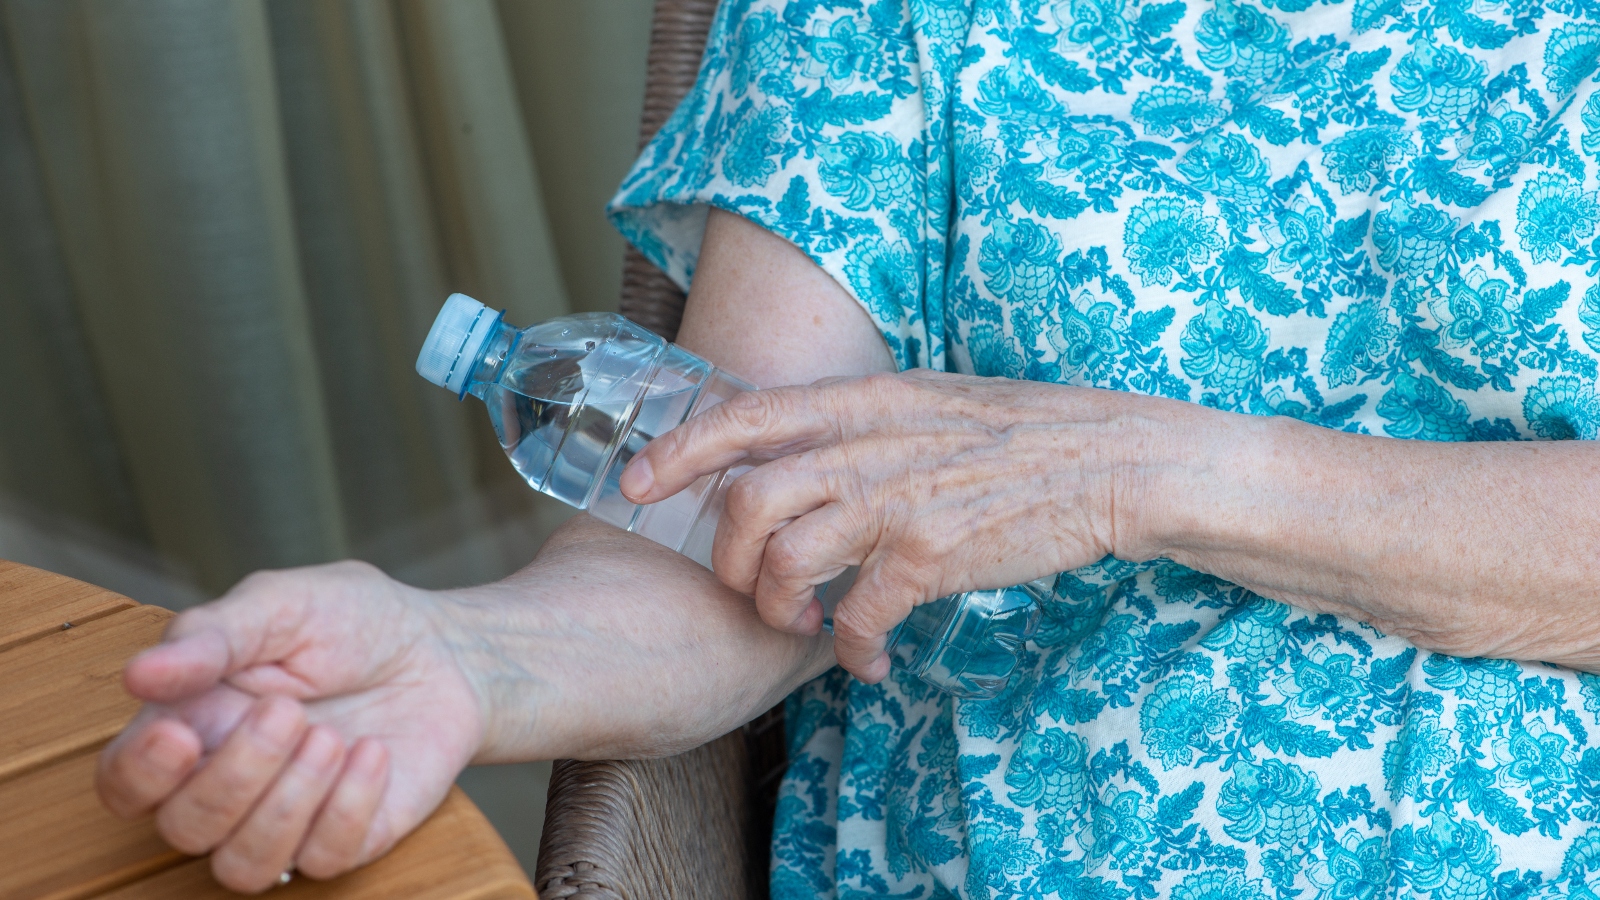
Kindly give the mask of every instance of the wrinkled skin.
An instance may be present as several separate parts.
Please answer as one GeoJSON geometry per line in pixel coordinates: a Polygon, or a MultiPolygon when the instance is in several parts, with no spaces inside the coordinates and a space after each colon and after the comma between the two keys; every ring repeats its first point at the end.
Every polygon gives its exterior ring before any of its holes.
{"type": "Polygon", "coordinates": [[[1112,392],[915,370],[904,374],[825,380],[809,388],[784,388],[737,396],[654,441],[630,463],[621,480],[624,492],[640,503],[663,499],[707,472],[750,458],[769,460],[732,484],[714,547],[714,567],[728,586],[754,596],[767,623],[805,635],[817,633],[824,614],[812,591],[851,565],[862,566],[853,587],[834,615],[839,662],[865,680],[876,681],[888,673],[883,636],[918,604],[958,591],[1003,587],[1092,563],[1116,550],[1114,512],[1144,474],[1126,463],[1128,445],[1160,434],[1157,413],[1170,402],[1112,392]]]}
{"type": "Polygon", "coordinates": [[[208,853],[218,881],[244,893],[265,890],[290,866],[313,878],[333,877],[380,856],[432,812],[467,763],[567,757],[644,757],[679,752],[724,734],[777,702],[788,690],[832,665],[828,642],[785,635],[763,626],[748,600],[724,588],[702,567],[647,541],[580,516],[555,535],[532,566],[503,583],[459,591],[429,592],[401,585],[366,564],[352,563],[254,575],[219,601],[181,614],[162,643],[129,663],[124,682],[147,705],[102,754],[97,784],[107,808],[127,818],[154,813],[158,832],[175,847],[190,854],[208,853]],[[650,564],[640,575],[630,574],[623,560],[650,564]]]}

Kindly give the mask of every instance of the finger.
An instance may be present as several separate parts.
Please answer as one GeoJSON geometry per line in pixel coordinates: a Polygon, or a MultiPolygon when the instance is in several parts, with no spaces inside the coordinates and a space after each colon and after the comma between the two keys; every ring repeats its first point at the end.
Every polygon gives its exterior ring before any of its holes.
{"type": "Polygon", "coordinates": [[[227,671],[230,652],[225,636],[215,631],[206,631],[158,645],[134,657],[124,669],[124,685],[133,696],[153,702],[175,702],[216,685],[227,671]]]}
{"type": "Polygon", "coordinates": [[[822,625],[823,607],[816,597],[816,588],[831,581],[852,565],[858,564],[871,548],[864,546],[861,532],[846,509],[835,502],[807,514],[780,528],[767,541],[760,562],[759,576],[753,595],[762,618],[774,628],[800,634],[815,634],[822,625]]]}
{"type": "Polygon", "coordinates": [[[195,731],[177,719],[164,715],[156,715],[143,724],[136,722],[115,739],[102,752],[97,763],[96,788],[102,803],[117,816],[131,819],[147,814],[170,795],[192,772],[202,753],[201,738],[195,731]]]}
{"type": "Polygon", "coordinates": [[[212,855],[211,869],[219,882],[236,891],[251,893],[268,889],[290,866],[311,822],[332,787],[344,757],[344,742],[332,728],[318,725],[308,729],[292,759],[242,823],[212,855]]]}
{"type": "Polygon", "coordinates": [[[713,569],[725,584],[741,593],[754,594],[770,537],[796,519],[812,512],[836,499],[827,473],[818,470],[819,459],[812,453],[773,461],[747,472],[734,481],[727,491],[712,548],[713,569]]]}
{"type": "Polygon", "coordinates": [[[832,417],[826,414],[819,389],[788,387],[738,394],[654,439],[630,461],[618,481],[623,494],[636,503],[651,503],[673,495],[701,477],[748,458],[774,458],[819,446],[836,431],[832,417]]]}
{"type": "Polygon", "coordinates": [[[254,695],[224,684],[177,704],[163,707],[199,735],[205,754],[218,750],[247,718],[260,699],[260,695],[254,695]]]}
{"type": "Polygon", "coordinates": [[[192,855],[203,854],[219,844],[238,824],[276,778],[297,745],[305,729],[305,715],[299,703],[278,697],[260,700],[245,721],[202,766],[163,805],[155,818],[158,830],[173,847],[192,855]]]}
{"type": "Polygon", "coordinates": [[[895,556],[868,561],[862,568],[853,587],[841,601],[833,616],[835,654],[840,665],[864,682],[875,683],[887,676],[891,664],[885,650],[887,634],[908,616],[917,604],[933,599],[908,565],[895,556]]]}
{"type": "Polygon", "coordinates": [[[365,737],[353,747],[331,793],[317,816],[295,860],[297,869],[312,878],[325,879],[335,877],[366,862],[386,846],[388,836],[375,833],[374,818],[385,791],[389,775],[388,753],[382,744],[365,737]]]}
{"type": "Polygon", "coordinates": [[[260,572],[247,577],[217,601],[183,612],[168,629],[163,643],[136,656],[124,670],[124,682],[130,693],[147,701],[173,703],[207,690],[228,676],[257,665],[281,659],[290,652],[307,602],[306,579],[287,572],[260,572]]]}

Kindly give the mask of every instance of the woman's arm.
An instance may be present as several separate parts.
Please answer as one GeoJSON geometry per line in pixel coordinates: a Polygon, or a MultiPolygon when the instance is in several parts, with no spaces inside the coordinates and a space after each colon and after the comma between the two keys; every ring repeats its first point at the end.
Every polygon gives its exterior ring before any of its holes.
{"type": "Polygon", "coordinates": [[[821,378],[894,371],[894,363],[878,329],[863,309],[825,272],[794,245],[739,216],[714,209],[709,214],[705,237],[677,343],[762,388],[808,384],[821,378]]]}
{"type": "Polygon", "coordinates": [[[1437,443],[1345,434],[1283,418],[1256,418],[1195,408],[1176,411],[1160,472],[1151,472],[1142,501],[1131,507],[1122,527],[1131,539],[1124,553],[1131,558],[1166,557],[1300,607],[1358,618],[1427,649],[1458,655],[1545,661],[1600,672],[1600,446],[1593,442],[1437,443]]]}
{"type": "Polygon", "coordinates": [[[1346,614],[1440,652],[1540,660],[1600,671],[1600,548],[1600,448],[1591,442],[1439,444],[1345,434],[1286,419],[1252,417],[1164,399],[1067,386],[915,372],[741,396],[653,442],[632,461],[621,485],[634,499],[653,500],[745,454],[778,459],[741,478],[731,491],[712,557],[725,583],[755,596],[768,623],[800,633],[814,632],[819,618],[810,591],[849,565],[862,565],[854,587],[834,615],[837,658],[856,675],[872,681],[888,673],[882,636],[916,604],[962,590],[998,587],[1089,564],[1107,554],[1132,561],[1165,557],[1307,609],[1346,614]]]}
{"type": "MultiPolygon", "coordinates": [[[[607,637],[646,672],[654,672],[651,703],[639,703],[637,673],[601,656],[577,656],[562,664],[574,687],[561,699],[523,694],[538,689],[534,678],[501,679],[497,672],[518,671],[518,660],[551,658],[536,628],[525,632],[472,622],[460,633],[476,636],[480,655],[468,669],[488,674],[497,692],[483,759],[507,760],[557,757],[622,758],[680,752],[741,725],[834,664],[831,642],[824,638],[793,646],[794,636],[765,627],[748,597],[729,592],[704,568],[669,561],[672,553],[582,515],[546,543],[535,565],[487,589],[508,600],[544,595],[550,571],[567,573],[577,599],[583,581],[605,585],[614,602],[606,608],[607,637]],[[628,608],[654,602],[666,590],[706,597],[706,607],[676,634],[637,634],[635,624],[659,618],[637,615],[628,608]],[[662,710],[682,710],[687,721],[715,717],[670,740],[659,724],[662,710]],[[556,747],[548,733],[555,721],[577,730],[556,747]],[[610,710],[634,709],[640,717],[596,717],[595,702],[610,710]],[[690,682],[705,682],[714,674],[714,689],[687,696],[690,682]],[[663,577],[668,568],[683,570],[672,582],[663,577]]],[[[822,377],[893,371],[893,361],[873,321],[837,283],[793,245],[739,216],[712,209],[677,343],[760,387],[807,384],[822,377]]]]}
{"type": "MultiPolygon", "coordinates": [[[[178,616],[162,643],[128,664],[124,683],[146,705],[101,755],[97,784],[107,807],[126,817],[154,814],[162,836],[185,853],[212,853],[211,867],[223,884],[243,892],[264,890],[292,865],[311,877],[331,877],[382,855],[432,811],[466,763],[561,757],[644,756],[677,752],[728,732],[833,664],[831,641],[781,633],[762,624],[752,604],[689,559],[581,515],[559,530],[526,569],[494,585],[432,593],[399,584],[368,565],[348,563],[250,576],[221,599],[178,616]]],[[[822,376],[873,372],[890,364],[879,336],[859,307],[794,247],[742,219],[713,213],[681,336],[688,347],[762,385],[803,383],[822,376]]]]}

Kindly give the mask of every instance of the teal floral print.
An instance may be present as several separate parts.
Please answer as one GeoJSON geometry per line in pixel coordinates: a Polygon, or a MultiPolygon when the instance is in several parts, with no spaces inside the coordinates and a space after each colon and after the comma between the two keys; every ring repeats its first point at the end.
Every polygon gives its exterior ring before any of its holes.
{"type": "Polygon", "coordinates": [[[1236,839],[1295,848],[1308,840],[1317,823],[1320,786],[1315,777],[1296,766],[1276,759],[1266,759],[1260,766],[1241,761],[1218,794],[1217,812],[1227,822],[1222,831],[1236,839]]]}
{"type": "Polygon", "coordinates": [[[1313,895],[1320,900],[1367,900],[1383,896],[1389,877],[1389,857],[1385,841],[1379,837],[1365,838],[1359,830],[1351,829],[1342,837],[1337,845],[1330,845],[1325,856],[1314,863],[1308,874],[1309,881],[1318,891],[1313,895]]]}
{"type": "Polygon", "coordinates": [[[1477,106],[1483,91],[1485,65],[1474,57],[1447,44],[1438,46],[1431,40],[1424,40],[1402,59],[1391,76],[1395,91],[1392,97],[1395,108],[1408,112],[1416,112],[1429,119],[1442,122],[1454,122],[1462,119],[1477,106]]]}
{"type": "Polygon", "coordinates": [[[1533,432],[1540,437],[1554,440],[1575,439],[1593,440],[1600,436],[1600,397],[1596,396],[1593,385],[1569,375],[1543,378],[1527,391],[1523,401],[1524,414],[1533,432]]]}
{"type": "MultiPolygon", "coordinates": [[[[722,0],[696,85],[624,182],[611,211],[622,233],[681,285],[691,281],[708,208],[728,209],[791,241],[838,281],[873,317],[898,365],[1129,391],[1401,440],[1600,440],[1600,3],[1573,0],[722,0]]],[[[835,669],[788,699],[790,760],[775,821],[771,883],[774,898],[1306,900],[1600,898],[1600,678],[1532,662],[1446,658],[1341,617],[1308,613],[1166,561],[1136,565],[1112,559],[1060,576],[1011,686],[991,701],[955,700],[904,680],[864,686],[835,669]]]]}
{"type": "Polygon", "coordinates": [[[1535,262],[1559,260],[1566,252],[1575,251],[1579,243],[1593,234],[1600,219],[1600,203],[1592,192],[1585,192],[1569,178],[1545,172],[1539,174],[1524,187],[1518,205],[1518,232],[1522,248],[1527,251],[1535,262]]]}
{"type": "Polygon", "coordinates": [[[1142,286],[1166,286],[1178,275],[1188,275],[1190,270],[1207,262],[1222,243],[1217,234],[1213,218],[1204,216],[1199,205],[1174,196],[1161,196],[1146,201],[1133,209],[1128,217],[1124,237],[1129,271],[1138,276],[1142,286]]]}
{"type": "Polygon", "coordinates": [[[1022,806],[1041,806],[1047,808],[1081,805],[1088,788],[1086,773],[1087,746],[1080,736],[1057,729],[1051,729],[1043,733],[1031,732],[1023,737],[1007,771],[1005,783],[1016,790],[1008,795],[1008,800],[1022,806]]]}
{"type": "Polygon", "coordinates": [[[1143,743],[1166,770],[1192,763],[1197,751],[1210,749],[1238,712],[1238,707],[1227,699],[1225,694],[1191,676],[1178,676],[1161,684],[1142,704],[1140,716],[1143,743]]]}
{"type": "Polygon", "coordinates": [[[1351,131],[1327,144],[1322,157],[1329,178],[1343,194],[1366,193],[1390,182],[1390,173],[1399,169],[1401,163],[1409,159],[1414,153],[1413,139],[1408,133],[1395,126],[1375,126],[1351,131]]]}

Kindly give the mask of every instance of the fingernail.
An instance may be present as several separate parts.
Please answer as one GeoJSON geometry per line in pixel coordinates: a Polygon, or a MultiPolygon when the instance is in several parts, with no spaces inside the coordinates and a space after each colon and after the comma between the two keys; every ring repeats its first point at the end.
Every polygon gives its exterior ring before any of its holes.
{"type": "Polygon", "coordinates": [[[284,700],[269,700],[259,714],[254,725],[254,730],[262,739],[275,745],[286,744],[292,738],[300,723],[300,715],[297,707],[294,703],[284,700]]]}
{"type": "Polygon", "coordinates": [[[637,503],[647,496],[654,486],[653,471],[647,457],[635,457],[625,468],[619,480],[619,485],[624,495],[637,503]]]}

